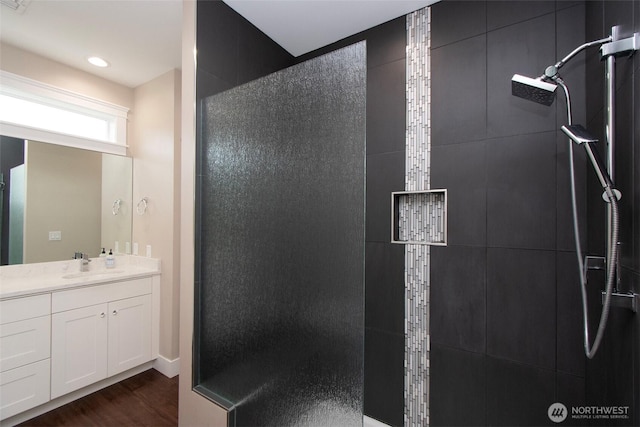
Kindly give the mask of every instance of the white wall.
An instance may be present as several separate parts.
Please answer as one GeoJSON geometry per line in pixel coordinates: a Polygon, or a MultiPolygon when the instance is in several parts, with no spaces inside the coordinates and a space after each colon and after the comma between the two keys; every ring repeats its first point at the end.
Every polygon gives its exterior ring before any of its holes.
{"type": "Polygon", "coordinates": [[[145,255],[146,245],[151,245],[152,256],[162,259],[161,296],[161,329],[160,353],[171,361],[179,356],[179,232],[176,228],[180,221],[179,206],[179,164],[179,137],[180,127],[176,117],[179,111],[177,105],[180,99],[180,71],[173,70],[134,89],[134,108],[131,115],[133,145],[131,149],[134,160],[134,177],[133,204],[136,205],[144,196],[149,200],[146,214],[139,215],[134,205],[133,226],[133,243],[137,243],[141,255],[145,255]]]}
{"type": "Polygon", "coordinates": [[[85,72],[45,58],[4,43],[0,43],[0,69],[25,77],[52,85],[61,88],[129,108],[133,108],[133,89],[109,81],[85,72]]]}

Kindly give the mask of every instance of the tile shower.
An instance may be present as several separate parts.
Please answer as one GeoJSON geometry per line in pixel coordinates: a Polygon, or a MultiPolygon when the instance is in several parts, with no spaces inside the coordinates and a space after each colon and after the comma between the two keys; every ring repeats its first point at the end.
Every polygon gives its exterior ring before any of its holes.
{"type": "MultiPolygon", "coordinates": [[[[405,247],[390,244],[389,193],[409,188],[405,179],[407,144],[406,123],[407,63],[411,62],[406,16],[397,19],[300,58],[291,58],[233,17],[217,2],[201,2],[209,24],[200,26],[198,94],[203,97],[360,40],[367,40],[367,175],[366,179],[364,413],[394,426],[429,420],[430,425],[547,424],[546,410],[551,402],[629,404],[634,415],[627,425],[637,425],[640,412],[637,374],[624,376],[624,372],[640,372],[638,320],[614,313],[602,359],[587,365],[581,353],[580,309],[571,283],[577,283],[567,207],[565,138],[557,133],[563,108],[559,100],[557,108],[523,111],[511,97],[508,85],[513,72],[535,72],[586,39],[593,39],[616,22],[629,31],[639,31],[640,7],[637,0],[616,2],[441,1],[430,8],[430,53],[431,147],[429,152],[430,188],[448,188],[448,247],[431,247],[429,268],[421,267],[420,297],[430,310],[420,329],[409,330],[414,324],[405,323],[405,247]],[[413,372],[406,364],[405,327],[417,346],[429,350],[429,363],[419,349],[421,368],[413,372]]],[[[638,104],[638,54],[620,70],[621,130],[633,144],[624,149],[625,194],[630,194],[625,232],[631,237],[623,264],[630,288],[639,289],[637,208],[640,204],[638,194],[638,121],[632,113],[638,104]]],[[[602,71],[596,57],[586,55],[566,77],[573,81],[576,121],[598,127],[601,93],[597,75],[602,71]]],[[[596,252],[602,235],[589,236],[590,249],[596,252]]],[[[597,221],[600,213],[591,211],[582,219],[597,221]]],[[[586,205],[588,188],[582,189],[582,204],[586,205]]]]}

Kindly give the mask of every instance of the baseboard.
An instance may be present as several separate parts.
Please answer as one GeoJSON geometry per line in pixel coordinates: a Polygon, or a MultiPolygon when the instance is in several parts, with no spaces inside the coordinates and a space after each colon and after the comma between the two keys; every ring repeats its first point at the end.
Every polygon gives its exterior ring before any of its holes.
{"type": "Polygon", "coordinates": [[[157,359],[153,362],[153,368],[155,369],[167,377],[172,378],[178,375],[180,371],[180,361],[179,357],[175,359],[171,360],[159,355],[157,359]]]}
{"type": "Polygon", "coordinates": [[[390,427],[390,426],[375,419],[369,417],[365,415],[364,417],[363,415],[363,427],[390,427]]]}

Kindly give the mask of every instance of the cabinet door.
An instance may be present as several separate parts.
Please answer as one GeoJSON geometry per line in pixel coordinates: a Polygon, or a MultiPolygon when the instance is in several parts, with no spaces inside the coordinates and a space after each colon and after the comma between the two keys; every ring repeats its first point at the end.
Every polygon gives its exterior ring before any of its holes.
{"type": "Polygon", "coordinates": [[[151,360],[151,294],[117,301],[109,303],[109,340],[108,375],[111,376],[129,369],[151,360]]]}
{"type": "Polygon", "coordinates": [[[108,325],[107,304],[100,304],[73,310],[52,314],[51,387],[51,399],[55,398],[103,379],[107,377],[107,335],[108,325]]]}

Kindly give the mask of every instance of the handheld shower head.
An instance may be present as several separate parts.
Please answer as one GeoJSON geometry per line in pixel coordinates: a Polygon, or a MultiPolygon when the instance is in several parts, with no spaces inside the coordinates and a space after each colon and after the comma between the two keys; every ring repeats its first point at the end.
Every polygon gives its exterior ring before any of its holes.
{"type": "Polygon", "coordinates": [[[598,139],[593,136],[582,126],[578,124],[579,125],[571,125],[567,126],[563,125],[561,129],[572,141],[584,147],[591,162],[602,187],[605,189],[605,194],[603,194],[603,199],[608,202],[609,196],[607,193],[607,189],[611,190],[618,200],[621,198],[621,192],[615,189],[612,181],[597,151],[592,146],[592,144],[597,143],[598,139]]]}
{"type": "Polygon", "coordinates": [[[581,125],[577,124],[577,125],[562,126],[561,129],[570,139],[579,145],[586,143],[594,143],[598,142],[598,139],[592,135],[581,125]]]}
{"type": "Polygon", "coordinates": [[[549,107],[553,103],[555,96],[555,92],[557,88],[556,84],[549,83],[544,81],[539,78],[536,79],[516,74],[512,78],[512,95],[532,101],[549,107]]]}

